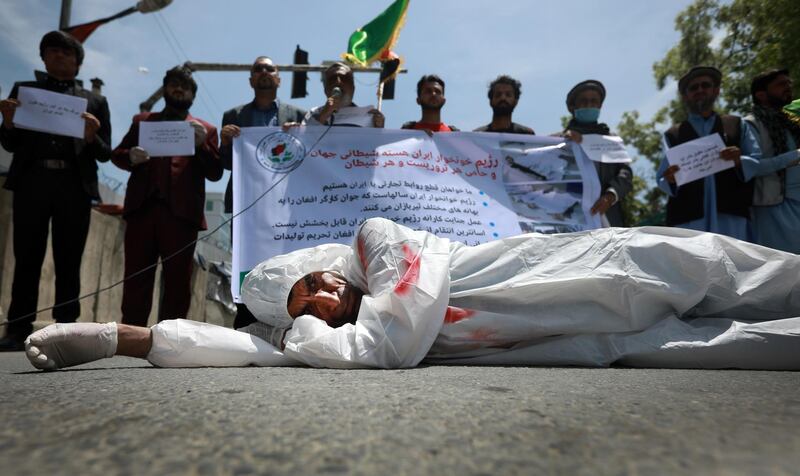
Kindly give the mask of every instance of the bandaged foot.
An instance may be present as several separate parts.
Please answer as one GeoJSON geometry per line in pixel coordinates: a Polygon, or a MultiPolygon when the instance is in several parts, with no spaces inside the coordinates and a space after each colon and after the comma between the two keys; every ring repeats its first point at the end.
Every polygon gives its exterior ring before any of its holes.
{"type": "Polygon", "coordinates": [[[35,368],[46,370],[53,370],[77,365],[113,356],[116,352],[117,346],[117,326],[115,322],[102,324],[98,323],[59,323],[48,326],[30,335],[25,342],[26,355],[35,368]]]}

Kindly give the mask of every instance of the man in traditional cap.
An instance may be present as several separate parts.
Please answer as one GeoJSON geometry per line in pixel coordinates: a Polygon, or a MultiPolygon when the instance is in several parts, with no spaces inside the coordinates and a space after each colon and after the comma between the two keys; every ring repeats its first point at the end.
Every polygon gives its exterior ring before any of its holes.
{"type": "Polygon", "coordinates": [[[792,80],[787,69],[772,69],[756,76],[751,83],[751,91],[753,102],[753,113],[744,119],[756,129],[762,156],[759,160],[754,182],[753,211],[754,228],[757,243],[774,248],[800,254],[800,169],[797,165],[800,160],[800,124],[790,118],[784,108],[793,100],[792,80]]]}
{"type": "MultiPolygon", "coordinates": [[[[277,97],[277,91],[280,85],[280,77],[277,65],[268,56],[258,56],[251,67],[249,82],[254,92],[254,99],[249,103],[232,108],[224,113],[222,121],[222,128],[220,132],[220,159],[224,168],[232,171],[233,159],[233,139],[241,134],[241,127],[254,127],[279,126],[291,122],[301,122],[306,112],[290,104],[281,102],[277,97]]],[[[243,304],[237,303],[237,313],[233,323],[234,328],[244,327],[256,320],[243,304]]],[[[225,213],[232,213],[232,176],[226,188],[224,199],[225,213]]]]}
{"type": "Polygon", "coordinates": [[[749,181],[761,155],[761,151],[751,127],[739,117],[730,115],[719,115],[714,112],[714,105],[719,95],[722,75],[717,68],[710,66],[695,66],[680,78],[678,86],[681,97],[688,111],[688,120],[672,126],[664,135],[662,142],[662,151],[704,136],[719,133],[726,146],[720,153],[720,159],[735,163],[734,167],[679,186],[674,176],[679,169],[679,165],[669,165],[664,154],[657,172],[657,184],[668,196],[666,225],[724,234],[743,240],[752,240],[752,232],[748,224],[749,210],[752,199],[753,186],[749,181]]]}
{"type": "MultiPolygon", "coordinates": [[[[572,116],[563,135],[576,143],[582,143],[582,134],[590,134],[611,135],[609,127],[604,123],[598,123],[601,108],[606,96],[605,86],[598,80],[586,80],[577,84],[568,92],[566,100],[567,107],[572,116]]],[[[609,226],[625,226],[621,202],[632,189],[633,174],[629,165],[624,163],[608,163],[594,162],[601,186],[602,193],[591,208],[591,213],[604,215],[609,226]]]]}
{"type": "Polygon", "coordinates": [[[419,121],[410,121],[403,124],[401,128],[405,129],[424,130],[430,132],[445,132],[458,131],[457,127],[443,123],[441,119],[441,110],[446,103],[445,92],[445,81],[438,76],[433,74],[429,75],[425,75],[417,82],[417,104],[421,106],[422,116],[419,121]]]}
{"type": "Polygon", "coordinates": [[[493,113],[492,121],[488,124],[473,130],[476,132],[490,132],[524,134],[536,134],[532,128],[516,123],[512,121],[512,115],[521,95],[521,83],[517,80],[507,75],[501,75],[490,83],[488,91],[488,96],[493,113]]]}
{"type": "Polygon", "coordinates": [[[36,81],[15,83],[8,99],[0,101],[3,120],[0,135],[2,146],[14,155],[4,187],[14,192],[13,207],[13,248],[15,260],[11,302],[7,315],[9,322],[6,335],[0,342],[0,351],[22,350],[24,340],[32,331],[38,299],[39,284],[49,231],[52,225],[52,244],[55,269],[55,306],[52,312],[55,322],[74,322],[80,314],[80,303],[76,301],[80,290],[80,268],[90,222],[90,208],[93,200],[100,200],[97,181],[97,162],[107,162],[111,156],[111,129],[108,105],[104,97],[82,88],[82,83],[76,77],[84,58],[83,46],[75,38],[61,31],[51,31],[42,37],[39,48],[46,72],[36,71],[36,81]],[[21,105],[17,99],[20,87],[34,88],[87,99],[87,107],[82,116],[85,122],[84,134],[81,139],[19,128],[14,123],[15,110],[21,105]]]}
{"type": "Polygon", "coordinates": [[[155,266],[160,257],[164,271],[164,296],[160,307],[159,320],[185,318],[191,302],[191,281],[195,243],[199,230],[206,230],[205,209],[205,180],[217,181],[222,177],[223,168],[219,158],[217,132],[213,125],[191,115],[189,111],[197,92],[197,85],[189,70],[179,66],[168,70],[163,79],[163,94],[165,106],[162,112],[147,112],[135,115],[130,129],[113,152],[112,160],[118,167],[130,172],[124,204],[125,232],[125,279],[121,306],[123,323],[140,326],[146,326],[152,305],[155,273],[155,266]],[[149,151],[140,146],[139,133],[141,122],[184,121],[190,124],[194,133],[193,154],[184,156],[151,156],[149,151]]]}
{"type": "Polygon", "coordinates": [[[340,368],[368,367],[389,368],[413,367],[422,361],[465,364],[513,364],[606,366],[614,362],[637,366],[691,367],[800,368],[800,271],[800,256],[709,233],[667,228],[613,228],[555,235],[527,234],[471,246],[373,217],[359,226],[353,245],[326,244],[274,257],[256,266],[243,281],[242,296],[251,312],[272,332],[244,332],[186,320],[163,321],[150,329],[95,323],[55,325],[32,334],[27,341],[27,356],[36,368],[55,369],[117,354],[145,358],[160,367],[271,365],[305,365],[340,368]]]}

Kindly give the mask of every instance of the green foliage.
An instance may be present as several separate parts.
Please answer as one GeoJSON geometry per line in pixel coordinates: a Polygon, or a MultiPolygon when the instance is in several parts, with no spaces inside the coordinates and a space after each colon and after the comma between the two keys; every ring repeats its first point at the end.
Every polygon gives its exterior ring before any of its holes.
{"type": "MultiPolygon", "coordinates": [[[[664,57],[653,65],[654,79],[660,90],[680,77],[693,66],[704,64],[717,66],[723,73],[721,102],[716,109],[720,112],[747,113],[751,107],[749,84],[755,75],[765,70],[777,67],[796,67],[800,62],[800,0],[736,0],[723,4],[717,0],[697,0],[675,18],[675,28],[682,35],[678,43],[669,50],[664,57]],[[712,41],[722,35],[722,41],[712,41]]],[[[686,113],[676,90],[674,99],[648,122],[640,122],[638,111],[625,112],[617,129],[626,143],[636,148],[640,155],[636,160],[647,159],[655,170],[660,159],[660,133],[672,124],[685,120],[686,113]]],[[[624,203],[627,224],[655,224],[662,220],[665,201],[664,194],[654,184],[640,183],[624,203]]]]}

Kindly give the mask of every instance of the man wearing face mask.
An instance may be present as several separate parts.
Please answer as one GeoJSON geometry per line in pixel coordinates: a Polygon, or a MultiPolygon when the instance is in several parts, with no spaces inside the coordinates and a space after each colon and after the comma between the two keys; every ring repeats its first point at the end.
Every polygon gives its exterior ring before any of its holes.
{"type": "MultiPolygon", "coordinates": [[[[606,94],[606,91],[602,83],[596,80],[586,80],[577,84],[568,92],[566,100],[567,107],[572,116],[564,133],[565,137],[577,143],[581,143],[583,134],[590,134],[611,135],[609,127],[604,123],[597,123],[606,94]]],[[[621,205],[622,201],[632,189],[632,170],[627,164],[594,162],[601,186],[602,193],[591,208],[591,213],[604,215],[610,226],[625,226],[621,205]]]]}
{"type": "MultiPolygon", "coordinates": [[[[197,239],[198,231],[206,229],[204,210],[205,202],[205,180],[217,181],[222,177],[223,169],[219,157],[216,127],[190,115],[189,111],[197,91],[197,85],[189,71],[180,66],[168,70],[163,80],[164,108],[162,112],[137,114],[134,118],[130,129],[113,153],[112,160],[118,167],[131,172],[128,182],[124,207],[124,217],[127,223],[125,235],[125,277],[156,264],[161,257],[164,273],[164,298],[160,307],[159,320],[186,317],[190,303],[194,245],[184,248],[197,239]],[[143,121],[188,121],[193,128],[195,149],[193,156],[165,157],[151,157],[148,151],[139,146],[139,124],[143,121]],[[163,262],[168,257],[182,249],[180,253],[163,262]]],[[[155,267],[126,281],[123,286],[122,323],[139,326],[146,326],[152,304],[155,267]]]]}
{"type": "Polygon", "coordinates": [[[688,113],[687,120],[671,127],[664,135],[662,142],[663,157],[656,175],[658,185],[668,196],[666,221],[668,226],[672,226],[719,233],[743,240],[753,240],[748,220],[754,187],[749,182],[756,170],[761,154],[761,150],[751,127],[739,117],[730,115],[718,115],[713,108],[719,95],[722,74],[717,68],[710,66],[695,66],[679,79],[678,88],[688,113]],[[720,159],[735,163],[734,167],[683,185],[677,185],[675,175],[679,169],[679,165],[669,165],[665,151],[680,144],[718,132],[726,146],[720,152],[720,159]]]}
{"type": "Polygon", "coordinates": [[[80,314],[80,302],[71,302],[79,296],[81,260],[89,230],[92,200],[100,200],[97,181],[97,162],[107,162],[111,156],[111,129],[108,104],[104,97],[84,89],[76,77],[84,58],[84,50],[80,42],[68,34],[60,31],[51,31],[42,37],[38,50],[47,72],[36,71],[36,80],[16,83],[8,99],[0,101],[1,112],[0,141],[5,149],[14,154],[4,188],[13,191],[13,250],[15,262],[10,306],[7,311],[9,322],[6,335],[0,342],[0,351],[22,351],[24,338],[33,331],[42,266],[45,257],[49,232],[52,227],[52,245],[55,270],[55,307],[51,315],[56,322],[74,322],[80,314]],[[14,123],[15,110],[19,107],[18,92],[20,87],[35,88],[87,99],[87,108],[82,115],[85,125],[83,138],[76,138],[18,128],[14,123]]]}
{"type": "Polygon", "coordinates": [[[754,182],[753,217],[757,244],[800,254],[800,177],[800,149],[800,124],[792,119],[784,109],[793,99],[792,80],[787,69],[774,69],[759,74],[752,80],[751,91],[753,102],[753,113],[744,119],[756,129],[762,152],[754,182]]]}
{"type": "Polygon", "coordinates": [[[501,75],[491,82],[488,91],[488,96],[493,113],[492,121],[487,125],[478,128],[473,131],[478,132],[496,132],[522,134],[535,134],[533,129],[523,125],[512,122],[512,116],[513,112],[518,103],[521,92],[521,83],[512,77],[505,75],[501,75]]]}
{"type": "Polygon", "coordinates": [[[324,91],[327,98],[326,103],[322,106],[314,108],[307,113],[303,121],[305,125],[327,125],[383,128],[385,121],[383,114],[378,109],[371,109],[362,113],[353,102],[355,90],[353,72],[351,68],[344,63],[336,62],[329,66],[323,73],[323,78],[324,91]]]}
{"type": "MultiPolygon", "coordinates": [[[[220,132],[220,159],[223,167],[232,171],[233,157],[233,139],[239,136],[242,127],[255,127],[278,126],[286,123],[302,121],[306,111],[282,102],[277,97],[277,91],[280,85],[280,78],[278,68],[268,56],[259,56],[254,62],[251,68],[249,82],[255,93],[254,99],[249,103],[235,107],[225,112],[222,121],[222,128],[220,132]]],[[[234,321],[234,328],[242,327],[256,321],[254,317],[249,312],[244,304],[237,304],[237,314],[234,321]]],[[[224,199],[225,213],[232,213],[232,176],[228,182],[224,199]]]]}

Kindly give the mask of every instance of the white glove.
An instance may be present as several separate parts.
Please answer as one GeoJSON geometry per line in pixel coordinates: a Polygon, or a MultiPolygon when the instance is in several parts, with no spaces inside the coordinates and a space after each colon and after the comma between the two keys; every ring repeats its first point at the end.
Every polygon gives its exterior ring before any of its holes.
{"type": "Polygon", "coordinates": [[[139,165],[146,162],[150,160],[150,157],[147,151],[141,147],[136,146],[129,150],[129,157],[130,161],[133,166],[139,165]]]}
{"type": "Polygon", "coordinates": [[[108,323],[59,323],[48,326],[30,335],[25,341],[26,355],[34,367],[45,370],[52,370],[81,364],[113,356],[116,352],[117,344],[117,327],[115,322],[108,323]]]}
{"type": "Polygon", "coordinates": [[[196,121],[191,121],[190,124],[194,130],[195,146],[198,147],[203,144],[206,138],[207,133],[205,127],[200,123],[196,121]]]}

